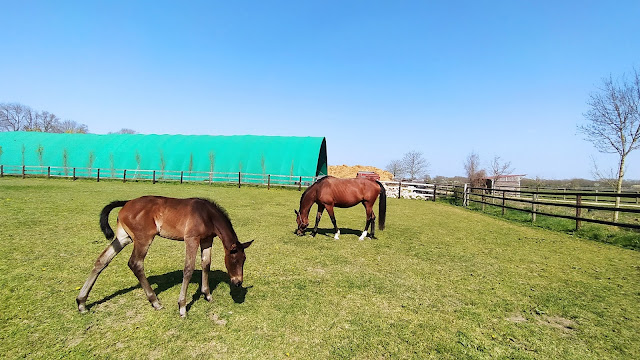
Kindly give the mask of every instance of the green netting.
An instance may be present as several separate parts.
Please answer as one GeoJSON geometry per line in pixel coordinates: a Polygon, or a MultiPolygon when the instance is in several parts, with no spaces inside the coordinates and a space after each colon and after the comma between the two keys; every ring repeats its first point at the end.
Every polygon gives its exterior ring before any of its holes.
{"type": "Polygon", "coordinates": [[[0,165],[40,166],[115,169],[125,169],[204,172],[240,172],[250,174],[266,174],[311,177],[327,174],[326,138],[319,137],[254,136],[250,135],[234,136],[179,135],[110,134],[106,135],[88,134],[57,134],[33,132],[2,132],[0,136],[0,165]]]}

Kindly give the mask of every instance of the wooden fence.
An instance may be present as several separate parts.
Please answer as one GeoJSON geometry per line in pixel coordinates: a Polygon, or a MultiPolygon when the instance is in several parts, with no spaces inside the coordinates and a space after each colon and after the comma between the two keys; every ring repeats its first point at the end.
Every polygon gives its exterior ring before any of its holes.
{"type": "Polygon", "coordinates": [[[636,192],[626,192],[622,193],[586,191],[520,190],[508,190],[476,188],[457,186],[454,195],[455,202],[461,200],[464,207],[472,203],[479,204],[484,212],[486,205],[501,208],[503,216],[506,209],[515,210],[530,213],[532,222],[536,221],[537,215],[542,215],[573,220],[576,224],[576,230],[580,228],[583,222],[588,222],[636,229],[640,229],[640,220],[638,214],[640,214],[640,194],[636,192]],[[617,222],[612,221],[616,212],[620,215],[617,222]],[[620,197],[620,206],[615,206],[615,199],[620,197]]]}
{"type": "Polygon", "coordinates": [[[131,181],[172,182],[178,182],[225,183],[237,184],[239,188],[242,184],[263,185],[268,187],[275,186],[282,186],[302,188],[311,185],[316,179],[315,177],[287,175],[261,174],[256,174],[236,172],[208,172],[153,170],[127,169],[111,169],[43,166],[22,166],[0,165],[0,176],[43,177],[58,177],[75,179],[94,179],[98,182],[103,179],[112,179],[124,181],[131,181]]]}
{"type": "Polygon", "coordinates": [[[449,197],[454,195],[455,186],[451,185],[444,185],[423,183],[419,183],[396,181],[380,181],[385,187],[387,196],[393,198],[417,199],[435,201],[437,197],[449,197]]]}
{"type": "MultiPolygon", "coordinates": [[[[388,197],[418,199],[433,201],[438,197],[446,197],[465,207],[471,204],[479,204],[484,212],[486,205],[501,208],[503,216],[508,209],[530,213],[532,223],[540,215],[574,220],[578,230],[583,222],[588,222],[634,229],[640,229],[640,192],[628,192],[620,193],[595,191],[545,190],[512,190],[473,188],[466,185],[445,185],[407,182],[381,181],[385,187],[388,197]],[[616,212],[620,215],[618,222],[611,220],[616,212]],[[620,197],[620,205],[615,207],[615,199],[620,197]]],[[[94,179],[98,182],[102,179],[112,179],[125,181],[178,182],[223,183],[259,185],[268,187],[275,186],[296,187],[300,190],[314,183],[318,178],[305,176],[217,172],[173,171],[154,170],[82,168],[37,166],[22,166],[0,165],[0,176],[43,177],[60,177],[74,179],[94,179]]]]}

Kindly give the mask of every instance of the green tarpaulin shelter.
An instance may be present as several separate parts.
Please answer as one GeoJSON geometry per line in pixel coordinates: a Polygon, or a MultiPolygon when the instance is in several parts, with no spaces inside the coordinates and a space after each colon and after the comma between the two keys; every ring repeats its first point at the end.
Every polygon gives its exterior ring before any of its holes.
{"type": "Polygon", "coordinates": [[[122,169],[137,170],[230,173],[282,175],[309,178],[327,174],[327,164],[326,141],[324,137],[256,136],[252,135],[226,136],[191,135],[95,134],[60,134],[33,132],[1,132],[0,137],[0,164],[5,165],[5,174],[10,166],[39,166],[63,168],[81,168],[102,169],[107,173],[122,169]]]}

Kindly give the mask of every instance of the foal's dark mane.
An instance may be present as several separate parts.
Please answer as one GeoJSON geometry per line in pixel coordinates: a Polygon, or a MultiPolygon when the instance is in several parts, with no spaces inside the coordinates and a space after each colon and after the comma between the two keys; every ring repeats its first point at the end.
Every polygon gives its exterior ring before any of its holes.
{"type": "Polygon", "coordinates": [[[213,200],[205,198],[194,198],[196,199],[204,202],[208,204],[216,211],[221,215],[221,219],[225,222],[225,224],[233,233],[235,236],[235,230],[234,230],[228,213],[225,208],[218,204],[213,200]]]}
{"type": "Polygon", "coordinates": [[[325,176],[319,179],[313,184],[306,189],[305,190],[302,195],[300,199],[300,209],[302,206],[302,202],[305,197],[309,191],[313,188],[318,184],[329,177],[330,176],[325,176]]]}

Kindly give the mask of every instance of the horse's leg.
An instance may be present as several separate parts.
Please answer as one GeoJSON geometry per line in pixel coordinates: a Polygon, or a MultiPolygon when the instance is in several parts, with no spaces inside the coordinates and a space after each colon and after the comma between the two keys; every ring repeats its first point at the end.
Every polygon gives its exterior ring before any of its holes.
{"type": "Polygon", "coordinates": [[[195,260],[200,239],[191,237],[191,238],[185,237],[184,241],[185,243],[185,266],[183,272],[183,280],[181,289],[178,301],[180,316],[182,317],[186,317],[186,295],[189,283],[195,268],[195,260]]]}
{"type": "Polygon", "coordinates": [[[322,214],[325,208],[324,205],[320,204],[318,204],[318,209],[316,217],[315,225],[311,235],[312,235],[314,238],[317,233],[318,229],[318,225],[320,221],[322,214]]]}
{"type": "MultiPolygon", "coordinates": [[[[373,210],[373,205],[371,205],[369,210],[368,208],[367,213],[367,222],[369,226],[370,224],[370,235],[369,235],[371,239],[375,239],[375,222],[376,218],[375,214],[373,210]]],[[[366,232],[366,227],[365,229],[365,234],[366,232]]],[[[363,235],[366,236],[366,234],[363,235]]]]}
{"type": "Polygon", "coordinates": [[[124,247],[132,242],[131,238],[127,235],[122,238],[117,238],[113,240],[109,246],[108,245],[95,262],[94,267],[81,289],[76,301],[80,312],[86,312],[85,302],[92,288],[99,275],[108,265],[111,261],[124,247]]]}
{"type": "Polygon", "coordinates": [[[211,301],[212,297],[210,293],[209,282],[209,274],[211,262],[211,251],[212,243],[213,239],[208,239],[202,241],[200,245],[201,249],[201,258],[202,274],[202,278],[201,291],[207,301],[211,301]]]}
{"type": "Polygon", "coordinates": [[[150,245],[153,240],[153,235],[149,238],[141,238],[135,237],[134,248],[128,263],[129,267],[138,279],[141,286],[145,292],[149,301],[156,310],[162,309],[162,306],[159,302],[155,293],[151,287],[144,273],[144,260],[147,254],[150,245]]]}
{"type": "Polygon", "coordinates": [[[370,226],[371,230],[370,236],[373,240],[375,237],[375,221],[376,217],[374,212],[373,209],[373,204],[369,203],[370,202],[366,202],[362,204],[365,206],[366,216],[366,224],[363,232],[359,238],[359,240],[364,240],[364,239],[368,234],[367,232],[370,226]]]}
{"type": "Polygon", "coordinates": [[[334,234],[334,239],[338,240],[339,238],[340,232],[337,226],[336,220],[334,214],[334,209],[332,205],[325,205],[326,209],[331,219],[332,223],[334,227],[335,235],[334,234]]]}

